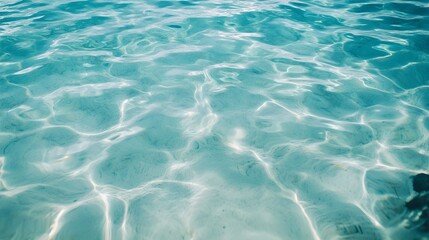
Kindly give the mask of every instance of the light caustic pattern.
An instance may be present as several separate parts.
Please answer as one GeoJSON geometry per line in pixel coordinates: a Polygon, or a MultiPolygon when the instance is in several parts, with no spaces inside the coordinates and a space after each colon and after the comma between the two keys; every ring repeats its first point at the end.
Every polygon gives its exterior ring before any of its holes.
{"type": "Polygon", "coordinates": [[[0,5],[0,239],[273,239],[420,239],[425,233],[415,229],[404,205],[413,194],[410,176],[429,170],[429,7],[427,1],[301,1],[270,0],[158,1],[154,0],[96,1],[1,0],[0,5]]]}

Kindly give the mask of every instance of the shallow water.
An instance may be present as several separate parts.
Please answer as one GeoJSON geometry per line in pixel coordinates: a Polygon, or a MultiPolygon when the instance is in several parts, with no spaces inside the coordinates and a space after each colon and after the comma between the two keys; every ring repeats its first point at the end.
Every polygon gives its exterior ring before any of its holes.
{"type": "Polygon", "coordinates": [[[307,1],[244,0],[184,1],[59,1],[1,0],[0,5],[0,239],[339,239],[421,239],[428,236],[413,219],[417,213],[408,211],[404,204],[414,195],[411,176],[429,171],[429,1],[307,1]]]}

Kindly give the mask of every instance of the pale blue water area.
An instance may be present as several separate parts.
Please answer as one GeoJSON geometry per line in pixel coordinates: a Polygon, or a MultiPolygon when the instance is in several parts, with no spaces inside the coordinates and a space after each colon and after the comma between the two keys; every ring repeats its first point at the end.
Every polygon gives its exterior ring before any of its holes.
{"type": "Polygon", "coordinates": [[[269,0],[189,0],[185,1],[121,0],[54,1],[48,0],[0,0],[0,239],[61,239],[74,240],[159,239],[212,240],[224,239],[299,240],[316,239],[429,239],[429,158],[429,1],[310,0],[306,1],[269,0]]]}

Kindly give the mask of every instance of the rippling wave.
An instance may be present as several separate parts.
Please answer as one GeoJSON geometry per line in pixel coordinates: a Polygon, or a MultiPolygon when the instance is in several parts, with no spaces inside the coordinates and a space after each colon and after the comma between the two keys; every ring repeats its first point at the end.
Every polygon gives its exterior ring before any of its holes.
{"type": "Polygon", "coordinates": [[[423,239],[429,233],[428,173],[429,163],[429,1],[374,1],[348,0],[334,1],[316,0],[302,1],[270,0],[158,1],[154,0],[94,1],[2,0],[0,4],[0,239],[333,239],[423,239]]]}

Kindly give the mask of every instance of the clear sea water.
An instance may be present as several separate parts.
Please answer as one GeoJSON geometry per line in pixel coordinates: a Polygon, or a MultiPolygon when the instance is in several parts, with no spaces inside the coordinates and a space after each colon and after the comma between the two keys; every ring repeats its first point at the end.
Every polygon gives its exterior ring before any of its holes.
{"type": "Polygon", "coordinates": [[[171,240],[250,239],[272,240],[283,239],[429,239],[422,226],[428,217],[429,205],[419,210],[408,210],[405,203],[413,197],[412,176],[429,172],[429,1],[310,0],[306,1],[269,0],[190,0],[186,1],[122,0],[55,1],[47,0],[0,0],[0,239],[68,239],[72,240],[161,239],[171,240]]]}

